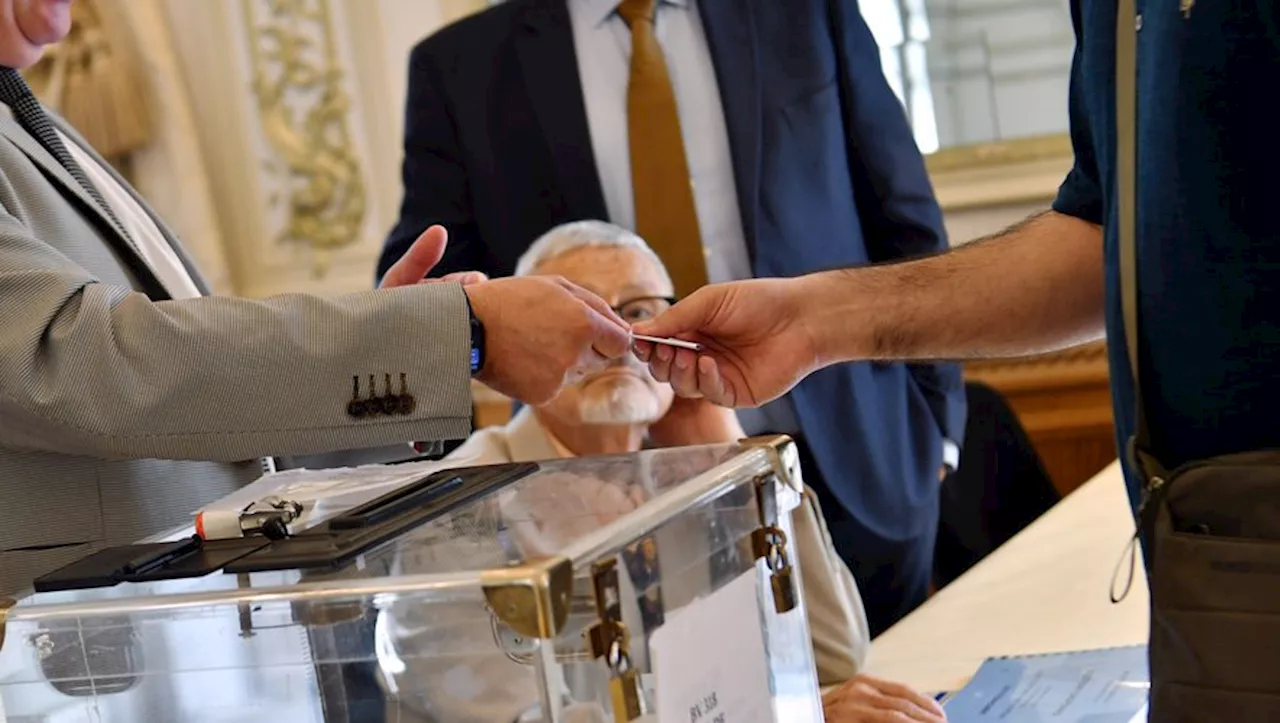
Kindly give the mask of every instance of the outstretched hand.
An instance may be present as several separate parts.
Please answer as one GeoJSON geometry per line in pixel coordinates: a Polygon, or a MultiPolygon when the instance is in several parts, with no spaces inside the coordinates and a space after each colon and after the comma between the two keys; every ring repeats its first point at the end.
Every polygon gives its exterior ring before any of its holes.
{"type": "Polygon", "coordinates": [[[803,286],[799,279],[759,279],[703,287],[654,320],[635,324],[634,332],[647,335],[679,338],[703,344],[703,353],[640,341],[633,342],[637,355],[648,364],[658,381],[668,381],[681,397],[704,397],[719,405],[731,407],[755,407],[776,399],[821,365],[817,345],[805,320],[803,286]]]}

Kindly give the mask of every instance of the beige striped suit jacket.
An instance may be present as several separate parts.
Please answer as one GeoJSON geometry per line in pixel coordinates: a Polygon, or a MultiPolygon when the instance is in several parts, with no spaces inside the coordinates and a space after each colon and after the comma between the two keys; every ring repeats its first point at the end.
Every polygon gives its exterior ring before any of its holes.
{"type": "MultiPolygon", "coordinates": [[[[470,431],[469,330],[464,296],[456,285],[428,285],[324,299],[297,295],[258,300],[211,297],[170,301],[124,235],[62,167],[0,106],[0,439],[0,596],[20,593],[34,577],[106,545],[126,543],[188,520],[191,511],[253,479],[259,472],[258,457],[372,447],[411,440],[462,438],[470,431]],[[402,372],[418,404],[411,415],[353,419],[346,414],[354,377],[394,375],[397,393],[402,372]]],[[[199,274],[168,228],[154,219],[203,290],[199,274]]]]}

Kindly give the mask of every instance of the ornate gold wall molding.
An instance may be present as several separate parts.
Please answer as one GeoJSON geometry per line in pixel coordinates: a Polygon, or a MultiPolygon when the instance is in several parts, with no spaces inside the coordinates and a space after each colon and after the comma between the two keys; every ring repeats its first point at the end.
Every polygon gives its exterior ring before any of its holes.
{"type": "Polygon", "coordinates": [[[270,204],[285,213],[277,237],[280,242],[300,245],[310,253],[315,277],[324,277],[330,268],[330,253],[360,240],[367,209],[367,192],[364,173],[353,139],[350,124],[351,100],[344,87],[344,73],[339,62],[329,0],[242,0],[250,53],[252,83],[261,130],[272,154],[264,165],[271,181],[270,204]]]}

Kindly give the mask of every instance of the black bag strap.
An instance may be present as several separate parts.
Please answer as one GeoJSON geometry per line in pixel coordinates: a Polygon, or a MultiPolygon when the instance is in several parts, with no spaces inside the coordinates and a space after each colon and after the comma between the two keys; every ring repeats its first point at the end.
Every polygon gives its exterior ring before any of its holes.
{"type": "Polygon", "coordinates": [[[1138,283],[1136,249],[1137,177],[1136,172],[1137,70],[1136,53],[1138,22],[1135,0],[1118,0],[1116,31],[1115,105],[1117,230],[1124,330],[1127,355],[1132,377],[1136,419],[1135,431],[1128,444],[1129,461],[1145,480],[1161,473],[1159,464],[1150,454],[1150,436],[1142,390],[1139,356],[1140,324],[1138,302],[1138,283]]]}

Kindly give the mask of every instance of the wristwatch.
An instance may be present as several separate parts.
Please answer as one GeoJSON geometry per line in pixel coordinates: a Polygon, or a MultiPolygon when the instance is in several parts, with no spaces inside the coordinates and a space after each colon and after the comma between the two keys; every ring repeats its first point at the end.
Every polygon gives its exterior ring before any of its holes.
{"type": "Polygon", "coordinates": [[[482,323],[475,314],[469,299],[464,292],[464,297],[467,301],[470,329],[470,372],[473,377],[479,374],[484,367],[485,355],[485,331],[482,323]]]}

